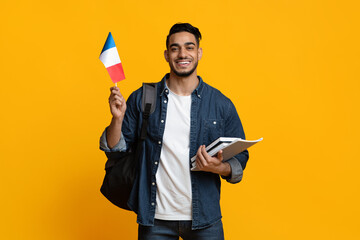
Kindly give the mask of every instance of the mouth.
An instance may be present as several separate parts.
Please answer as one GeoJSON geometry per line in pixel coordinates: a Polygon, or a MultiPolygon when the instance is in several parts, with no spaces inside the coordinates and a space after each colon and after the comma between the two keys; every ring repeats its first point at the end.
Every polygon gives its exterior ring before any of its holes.
{"type": "Polygon", "coordinates": [[[190,65],[191,61],[187,60],[179,60],[181,61],[176,61],[176,64],[180,67],[186,67],[190,65]]]}

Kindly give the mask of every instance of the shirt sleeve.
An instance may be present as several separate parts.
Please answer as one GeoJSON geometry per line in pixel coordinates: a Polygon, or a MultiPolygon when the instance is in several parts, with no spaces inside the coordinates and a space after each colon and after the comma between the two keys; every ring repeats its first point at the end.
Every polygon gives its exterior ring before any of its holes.
{"type": "MultiPolygon", "coordinates": [[[[226,120],[225,136],[235,136],[246,140],[242,124],[235,107],[233,103],[229,100],[228,110],[226,120]]],[[[231,169],[231,174],[227,177],[222,177],[231,183],[237,183],[241,181],[243,176],[243,170],[245,169],[249,156],[248,149],[242,152],[234,156],[234,157],[227,161],[230,165],[231,169]]]]}
{"type": "Polygon", "coordinates": [[[114,147],[110,149],[108,146],[106,136],[107,127],[103,132],[100,138],[100,149],[105,152],[121,152],[126,151],[126,142],[125,142],[123,134],[121,132],[121,137],[119,141],[114,147]]]}
{"type": "Polygon", "coordinates": [[[226,176],[220,176],[228,182],[231,183],[237,183],[241,181],[243,176],[243,169],[239,161],[235,158],[232,158],[226,161],[226,162],[230,164],[231,169],[231,173],[229,176],[225,177],[226,176]]]}

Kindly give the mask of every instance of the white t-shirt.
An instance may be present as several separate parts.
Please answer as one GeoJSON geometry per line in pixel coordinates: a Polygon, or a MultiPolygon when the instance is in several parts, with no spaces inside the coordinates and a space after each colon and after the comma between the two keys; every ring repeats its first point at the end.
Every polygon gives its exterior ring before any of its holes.
{"type": "Polygon", "coordinates": [[[156,182],[157,186],[155,218],[163,220],[192,220],[192,198],[190,172],[189,160],[190,138],[190,122],[191,100],[191,95],[187,96],[180,96],[170,91],[168,98],[168,102],[167,113],[159,166],[156,175],[156,182]]]}

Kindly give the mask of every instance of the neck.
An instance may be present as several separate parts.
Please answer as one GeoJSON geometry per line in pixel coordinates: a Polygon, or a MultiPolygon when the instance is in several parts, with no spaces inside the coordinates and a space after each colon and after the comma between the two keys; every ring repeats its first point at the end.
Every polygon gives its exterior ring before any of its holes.
{"type": "Polygon", "coordinates": [[[191,93],[195,90],[199,83],[199,79],[197,77],[197,73],[195,70],[190,76],[184,77],[178,76],[174,73],[170,71],[170,76],[167,80],[167,85],[171,91],[178,95],[182,96],[186,96],[191,95],[191,93]]]}

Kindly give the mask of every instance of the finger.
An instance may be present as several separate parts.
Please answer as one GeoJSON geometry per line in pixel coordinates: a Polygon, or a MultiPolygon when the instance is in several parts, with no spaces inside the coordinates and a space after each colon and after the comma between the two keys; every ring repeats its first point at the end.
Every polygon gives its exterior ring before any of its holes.
{"type": "Polygon", "coordinates": [[[197,168],[201,170],[203,167],[203,166],[200,159],[199,160],[201,153],[201,145],[198,149],[197,153],[196,154],[196,161],[195,159],[197,168]]]}
{"type": "Polygon", "coordinates": [[[204,146],[203,144],[199,149],[198,152],[197,157],[197,159],[200,163],[202,167],[207,166],[207,161],[203,154],[202,154],[204,146]]]}
{"type": "Polygon", "coordinates": [[[196,155],[199,155],[201,153],[201,149],[202,145],[200,146],[199,147],[197,151],[196,155]]]}
{"type": "Polygon", "coordinates": [[[198,156],[203,156],[202,152],[203,150],[203,145],[201,145],[198,150],[197,153],[198,156]]]}
{"type": "Polygon", "coordinates": [[[122,101],[121,102],[122,111],[124,111],[125,113],[127,106],[126,101],[124,100],[122,101]]]}
{"type": "Polygon", "coordinates": [[[122,96],[116,95],[114,95],[113,98],[122,102],[124,101],[122,100],[124,100],[122,96]]]}
{"type": "Polygon", "coordinates": [[[121,94],[118,94],[115,92],[113,93],[109,96],[109,102],[113,101],[115,99],[122,101],[120,102],[125,102],[125,100],[121,94]]]}
{"type": "Polygon", "coordinates": [[[112,90],[111,93],[111,95],[117,95],[122,97],[122,95],[120,91],[116,90],[112,90]]]}
{"type": "Polygon", "coordinates": [[[116,98],[115,95],[111,95],[109,98],[109,103],[112,103],[116,100],[120,100],[116,98]]]}
{"type": "Polygon", "coordinates": [[[115,92],[120,93],[120,89],[118,87],[114,86],[110,88],[110,92],[112,93],[115,92]]]}
{"type": "Polygon", "coordinates": [[[217,158],[221,161],[223,161],[223,150],[220,150],[217,155],[217,158]]]}
{"type": "Polygon", "coordinates": [[[110,105],[121,106],[122,105],[121,101],[120,101],[116,99],[112,99],[109,101],[110,105]]]}
{"type": "Polygon", "coordinates": [[[203,145],[201,149],[201,152],[205,159],[207,159],[207,160],[211,158],[211,156],[207,153],[205,145],[203,145]]]}
{"type": "Polygon", "coordinates": [[[117,107],[122,107],[123,104],[119,101],[117,100],[116,99],[115,104],[117,107]]]}
{"type": "Polygon", "coordinates": [[[121,96],[116,96],[115,99],[120,101],[122,105],[126,106],[126,100],[121,96]]]}
{"type": "Polygon", "coordinates": [[[210,156],[206,150],[206,147],[204,146],[203,145],[202,152],[201,152],[206,162],[206,165],[209,166],[213,165],[217,165],[221,163],[221,160],[216,157],[218,156],[211,157],[213,156],[210,156]]]}
{"type": "Polygon", "coordinates": [[[119,88],[116,86],[114,86],[110,88],[110,91],[114,90],[119,91],[119,88]]]}
{"type": "Polygon", "coordinates": [[[110,103],[115,101],[124,102],[122,98],[116,95],[111,96],[109,97],[109,101],[110,103]]]}
{"type": "Polygon", "coordinates": [[[199,157],[196,157],[196,162],[195,160],[197,168],[201,170],[203,167],[203,166],[200,160],[199,161],[199,157]]]}

